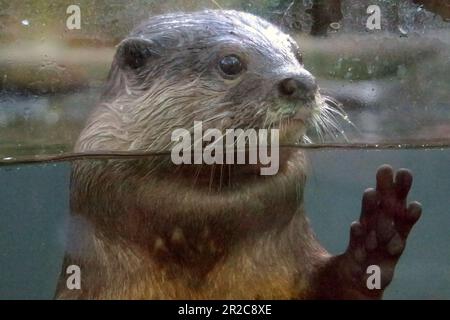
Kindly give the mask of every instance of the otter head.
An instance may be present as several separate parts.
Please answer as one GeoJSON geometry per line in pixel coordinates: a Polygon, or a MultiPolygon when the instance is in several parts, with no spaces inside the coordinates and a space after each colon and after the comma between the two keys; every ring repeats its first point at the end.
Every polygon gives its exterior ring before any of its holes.
{"type": "Polygon", "coordinates": [[[202,121],[203,129],[216,128],[223,131],[227,129],[280,128],[280,143],[294,143],[303,137],[308,122],[319,118],[326,105],[319,94],[315,78],[305,69],[299,48],[293,39],[268,22],[251,14],[234,11],[202,11],[204,12],[172,14],[153,17],[137,28],[125,39],[118,46],[103,99],[84,131],[77,144],[77,151],[98,150],[136,150],[153,151],[170,150],[172,132],[179,128],[192,130],[195,121],[202,121]]]}

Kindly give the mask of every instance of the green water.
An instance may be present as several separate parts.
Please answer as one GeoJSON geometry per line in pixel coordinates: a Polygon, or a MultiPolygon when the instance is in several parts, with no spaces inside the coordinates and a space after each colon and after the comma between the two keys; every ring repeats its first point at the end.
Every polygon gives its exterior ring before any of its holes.
{"type": "MultiPolygon", "coordinates": [[[[359,217],[361,198],[364,189],[373,186],[376,167],[387,162],[396,168],[407,167],[413,171],[415,180],[409,199],[421,201],[424,215],[414,228],[409,238],[407,247],[400,261],[393,281],[386,291],[385,299],[408,299],[429,298],[450,299],[450,219],[449,215],[450,201],[450,149],[376,150],[306,150],[310,166],[305,198],[307,213],[315,231],[323,245],[331,252],[338,253],[344,250],[348,241],[350,223],[359,217]]],[[[65,221],[69,213],[69,184],[70,162],[63,162],[55,164],[31,164],[0,167],[0,299],[52,299],[63,256],[65,241],[65,221]]]]}

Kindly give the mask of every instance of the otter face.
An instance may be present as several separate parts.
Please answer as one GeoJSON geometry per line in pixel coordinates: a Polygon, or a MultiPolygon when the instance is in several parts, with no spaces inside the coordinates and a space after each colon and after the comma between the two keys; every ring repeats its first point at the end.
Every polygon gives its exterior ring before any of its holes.
{"type": "MultiPolygon", "coordinates": [[[[112,67],[103,102],[96,115],[102,118],[103,132],[96,123],[96,137],[101,136],[104,143],[85,143],[84,147],[96,145],[97,149],[110,149],[119,146],[121,150],[163,150],[171,146],[170,133],[177,128],[192,129],[195,121],[203,121],[203,128],[216,128],[220,130],[242,128],[279,128],[281,143],[294,143],[305,133],[306,123],[320,115],[325,105],[318,92],[318,88],[314,77],[304,68],[298,46],[290,37],[268,22],[250,14],[233,11],[205,11],[186,14],[173,14],[153,17],[140,26],[126,39],[119,44],[112,67]]],[[[84,135],[88,136],[89,125],[84,135]]]]}

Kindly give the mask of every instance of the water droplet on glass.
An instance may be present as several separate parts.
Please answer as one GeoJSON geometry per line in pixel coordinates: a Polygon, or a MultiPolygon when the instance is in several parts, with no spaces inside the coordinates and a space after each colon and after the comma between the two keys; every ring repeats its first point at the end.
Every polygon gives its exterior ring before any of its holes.
{"type": "Polygon", "coordinates": [[[400,31],[400,36],[405,37],[409,36],[408,35],[408,29],[402,26],[399,26],[398,29],[399,33],[400,31]]]}
{"type": "Polygon", "coordinates": [[[332,22],[331,24],[330,22],[330,27],[335,30],[339,30],[341,28],[341,24],[338,22],[332,22]]]}
{"type": "Polygon", "coordinates": [[[404,78],[406,76],[407,72],[407,68],[403,65],[398,65],[397,70],[397,76],[401,78],[404,78]]]}
{"type": "Polygon", "coordinates": [[[54,112],[49,112],[45,117],[47,124],[51,125],[55,124],[59,121],[59,117],[58,113],[54,112]]]}

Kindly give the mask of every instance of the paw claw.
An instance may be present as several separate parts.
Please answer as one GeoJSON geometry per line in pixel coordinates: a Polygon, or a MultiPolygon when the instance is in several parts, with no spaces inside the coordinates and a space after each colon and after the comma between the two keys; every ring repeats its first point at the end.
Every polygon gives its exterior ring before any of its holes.
{"type": "Polygon", "coordinates": [[[351,225],[350,230],[350,237],[349,248],[348,250],[356,249],[360,244],[365,233],[363,226],[358,222],[354,221],[351,225]]]}
{"type": "Polygon", "coordinates": [[[361,237],[364,233],[363,227],[362,226],[359,222],[355,221],[351,223],[351,235],[354,237],[361,237]]]}
{"type": "Polygon", "coordinates": [[[376,213],[376,212],[378,205],[378,195],[376,190],[372,188],[368,188],[370,189],[366,189],[363,195],[362,203],[361,207],[362,207],[361,211],[360,220],[363,225],[367,225],[369,221],[371,216],[376,213]]]}
{"type": "Polygon", "coordinates": [[[413,179],[412,175],[410,171],[406,169],[399,169],[397,173],[395,179],[395,186],[397,197],[400,199],[405,199],[411,187],[413,179]]]}
{"type": "Polygon", "coordinates": [[[409,204],[407,211],[407,217],[410,222],[414,223],[420,218],[422,211],[422,206],[419,202],[415,201],[409,204]]]}
{"type": "Polygon", "coordinates": [[[384,165],[379,168],[377,172],[376,179],[377,183],[376,190],[381,192],[382,193],[388,192],[389,191],[393,189],[394,183],[393,176],[394,176],[392,167],[388,165],[384,165]]]}

